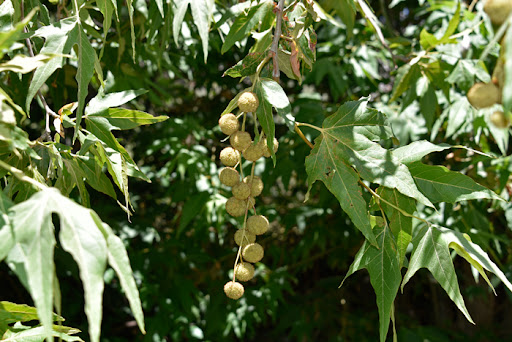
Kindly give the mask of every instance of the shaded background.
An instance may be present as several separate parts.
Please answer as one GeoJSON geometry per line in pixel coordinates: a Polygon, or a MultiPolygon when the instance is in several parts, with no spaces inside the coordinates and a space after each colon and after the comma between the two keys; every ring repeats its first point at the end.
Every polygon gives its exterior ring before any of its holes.
{"type": "MultiPolygon", "coordinates": [[[[366,271],[357,272],[338,288],[363,240],[335,199],[320,183],[314,184],[309,201],[304,202],[307,188],[304,160],[310,148],[276,118],[276,135],[280,142],[276,168],[269,160],[257,163],[256,173],[262,177],[266,187],[255,205],[271,222],[271,230],[259,242],[265,247],[265,257],[256,267],[256,277],[245,285],[246,293],[239,301],[228,300],[223,293],[223,285],[230,277],[236,253],[233,237],[239,222],[225,214],[224,203],[230,192],[218,182],[219,152],[226,144],[217,124],[219,116],[232,98],[248,85],[221,74],[246,55],[254,42],[251,38],[221,56],[222,39],[216,24],[211,31],[208,62],[204,65],[201,45],[189,12],[179,47],[174,44],[170,29],[173,8],[166,3],[167,15],[165,19],[153,14],[157,10],[153,1],[135,1],[137,64],[132,62],[128,21],[124,19],[111,31],[102,61],[107,81],[107,92],[144,88],[150,91],[132,104],[137,109],[171,117],[165,122],[116,135],[152,181],[148,183],[130,179],[130,191],[135,209],[131,224],[113,199],[91,189],[91,206],[103,220],[113,227],[126,244],[144,308],[147,330],[146,337],[140,334],[113,271],[106,271],[102,341],[254,341],[378,341],[378,313],[373,290],[366,271]]],[[[348,37],[345,28],[322,22],[315,26],[318,35],[317,60],[312,71],[306,71],[302,86],[282,75],[282,85],[290,99],[296,120],[318,125],[343,102],[371,95],[373,106],[388,114],[401,145],[431,136],[416,100],[404,108],[402,100],[388,104],[396,71],[391,57],[362,18],[357,15],[353,35],[348,37]]],[[[512,337],[511,294],[492,277],[498,296],[494,295],[483,281],[476,283],[470,266],[459,258],[454,258],[462,293],[476,326],[469,324],[426,270],[420,271],[398,296],[395,304],[397,329],[400,341],[504,341],[512,337]]],[[[459,205],[441,205],[437,222],[468,233],[486,250],[510,278],[512,267],[510,248],[512,210],[508,204],[499,207],[483,200],[459,205]]],[[[370,1],[397,56],[419,50],[418,36],[423,27],[434,33],[446,24],[455,11],[455,2],[415,1],[395,1],[370,1]]],[[[467,157],[465,150],[431,154],[431,161],[466,173],[482,184],[499,191],[504,189],[510,172],[509,159],[505,157],[495,163],[467,157]]],[[[62,293],[63,314],[67,324],[86,331],[82,288],[77,267],[70,256],[57,247],[55,256],[62,293]]],[[[53,109],[73,101],[75,67],[68,65],[50,77],[47,99],[53,109]]],[[[31,298],[4,264],[0,264],[0,291],[3,300],[31,304],[31,298]]],[[[480,150],[471,129],[446,137],[446,123],[441,125],[433,142],[465,145],[480,150]]],[[[464,54],[465,58],[477,58],[488,43],[492,32],[477,30],[470,35],[472,44],[464,54]]],[[[229,18],[228,8],[237,1],[217,1],[216,23],[225,15],[229,18]]],[[[33,119],[25,123],[36,139],[41,123],[33,119]]],[[[490,135],[484,148],[502,154],[490,135]]],[[[466,14],[468,23],[482,19],[479,4],[474,18],[466,14]]],[[[462,84],[455,84],[452,90],[464,95],[468,88],[462,84]]],[[[446,104],[434,104],[434,115],[438,118],[446,104]]],[[[43,117],[40,110],[34,102],[33,118],[43,117]]],[[[127,18],[126,8],[119,1],[120,15],[127,18]]],[[[305,128],[304,133],[313,141],[316,133],[305,128]]],[[[490,71],[498,54],[492,54],[488,62],[490,71]]],[[[319,1],[328,11],[333,1],[319,1]]],[[[56,5],[46,4],[51,14],[57,11],[56,5]]],[[[27,89],[16,89],[22,100],[27,89]]],[[[334,7],[331,12],[339,21],[334,7]]]]}

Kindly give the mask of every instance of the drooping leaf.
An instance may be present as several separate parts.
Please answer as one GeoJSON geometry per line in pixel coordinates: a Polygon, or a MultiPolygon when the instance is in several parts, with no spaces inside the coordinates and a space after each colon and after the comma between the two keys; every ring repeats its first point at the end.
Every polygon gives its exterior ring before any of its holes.
{"type": "Polygon", "coordinates": [[[241,78],[252,75],[256,72],[257,67],[265,57],[265,53],[250,53],[235,65],[224,72],[223,77],[227,75],[234,78],[242,77],[241,78]]]}
{"type": "MultiPolygon", "coordinates": [[[[503,106],[505,111],[512,112],[512,59],[508,57],[509,58],[505,58],[505,62],[504,66],[505,72],[505,83],[503,86],[502,94],[503,100],[503,106]]],[[[504,43],[502,47],[505,51],[504,56],[512,56],[512,25],[509,25],[506,35],[504,39],[504,43]]]]}
{"type": "MultiPolygon", "coordinates": [[[[2,341],[11,342],[43,342],[46,337],[43,327],[35,327],[31,328],[17,332],[7,331],[4,335],[2,341]]],[[[71,332],[60,332],[56,330],[65,330],[62,328],[67,328],[62,326],[53,326],[53,330],[51,332],[52,336],[60,339],[61,340],[70,342],[77,341],[83,341],[80,337],[74,336],[69,335],[80,332],[78,329],[70,328],[67,329],[71,332]]]]}
{"type": "Polygon", "coordinates": [[[351,265],[340,286],[342,286],[346,279],[351,275],[359,270],[366,268],[369,272],[371,284],[376,294],[380,322],[379,326],[380,338],[381,342],[385,341],[389,326],[393,304],[399,289],[401,277],[399,262],[399,257],[394,239],[388,227],[375,229],[378,244],[378,248],[365,241],[363,245],[356,255],[355,259],[351,265]]]}
{"type": "Polygon", "coordinates": [[[88,115],[87,119],[94,122],[99,126],[102,126],[102,128],[110,131],[113,130],[120,130],[131,129],[143,125],[148,125],[167,120],[169,116],[156,116],[140,111],[121,108],[109,108],[103,111],[88,115]]]}
{"type": "Polygon", "coordinates": [[[395,189],[390,189],[380,186],[377,192],[384,200],[399,208],[403,211],[398,210],[387,203],[383,201],[379,201],[382,207],[389,220],[389,226],[396,240],[396,245],[399,255],[399,264],[401,268],[404,264],[405,256],[408,246],[412,239],[412,217],[404,214],[403,212],[412,215],[416,210],[416,202],[411,198],[403,195],[395,189]]]}
{"type": "Polygon", "coordinates": [[[194,23],[197,28],[202,42],[204,61],[206,63],[208,55],[208,51],[210,23],[213,16],[214,0],[191,0],[190,5],[194,23]]]}
{"type": "Polygon", "coordinates": [[[470,178],[458,172],[452,171],[442,166],[426,165],[420,162],[414,162],[409,165],[409,169],[419,189],[434,203],[441,202],[446,202],[453,203],[464,200],[479,199],[488,199],[503,200],[497,194],[485,187],[477,183],[470,178]]]}
{"type": "Polygon", "coordinates": [[[30,72],[39,67],[43,65],[55,56],[50,55],[39,54],[37,56],[31,57],[23,55],[17,55],[7,62],[0,64],[0,72],[10,71],[24,74],[30,72]]]}
{"type": "Polygon", "coordinates": [[[8,254],[14,244],[13,234],[10,219],[8,215],[8,211],[13,205],[12,201],[0,190],[0,261],[2,261],[8,254]]]}
{"type": "Polygon", "coordinates": [[[28,200],[12,207],[10,211],[10,216],[13,223],[15,242],[19,259],[21,255],[28,282],[29,289],[38,310],[38,314],[47,334],[51,334],[53,295],[53,249],[55,242],[52,220],[52,213],[56,213],[60,219],[60,234],[59,239],[63,249],[71,254],[79,267],[80,275],[85,291],[85,310],[89,324],[89,332],[91,341],[99,341],[102,312],[103,276],[106,267],[107,253],[106,244],[99,227],[91,216],[93,212],[79,205],[68,198],[61,195],[57,190],[49,188],[36,193],[28,200]]]}
{"type": "Polygon", "coordinates": [[[391,97],[390,102],[396,101],[400,95],[401,95],[416,82],[421,75],[419,66],[416,64],[411,65],[407,64],[398,69],[397,75],[395,80],[391,97]]]}
{"type": "Polygon", "coordinates": [[[261,78],[261,84],[262,94],[267,101],[276,109],[277,114],[283,118],[290,131],[294,131],[295,120],[291,112],[291,106],[288,98],[282,87],[278,83],[273,80],[265,78],[261,78]]]}
{"type": "Polygon", "coordinates": [[[466,307],[460,291],[457,278],[449,249],[449,243],[442,231],[435,227],[422,227],[417,233],[412,242],[414,246],[409,263],[408,268],[401,285],[402,290],[407,283],[420,268],[427,268],[443,288],[451,299],[465,316],[469,322],[474,323],[466,307]]]}
{"type": "Polygon", "coordinates": [[[142,333],[145,333],[143,312],[138,290],[134,279],[132,270],[126,249],[121,239],[115,235],[110,227],[106,224],[101,222],[98,216],[94,212],[93,218],[98,225],[102,227],[102,232],[107,243],[108,255],[108,263],[116,272],[120,280],[122,289],[123,289],[127,297],[133,314],[142,333]]]}

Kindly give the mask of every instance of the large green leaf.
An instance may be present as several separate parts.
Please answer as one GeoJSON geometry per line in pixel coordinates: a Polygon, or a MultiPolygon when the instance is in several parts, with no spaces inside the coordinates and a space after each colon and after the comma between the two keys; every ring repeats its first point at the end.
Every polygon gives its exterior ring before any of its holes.
{"type": "Polygon", "coordinates": [[[92,217],[92,211],[81,206],[60,194],[57,190],[49,188],[35,194],[30,199],[12,207],[10,215],[12,221],[16,248],[16,259],[22,262],[26,273],[28,287],[38,310],[38,314],[48,337],[51,333],[53,286],[53,249],[55,242],[52,220],[52,213],[56,213],[60,219],[60,233],[59,240],[64,250],[70,253],[78,264],[85,292],[85,310],[89,324],[89,330],[91,341],[99,341],[102,312],[103,276],[106,267],[107,255],[106,243],[101,232],[102,227],[95,222],[92,217]]]}
{"type": "Polygon", "coordinates": [[[399,262],[399,257],[394,239],[388,227],[383,228],[378,228],[375,230],[378,244],[378,248],[365,241],[363,245],[356,255],[354,260],[349,269],[340,286],[342,286],[347,277],[359,270],[366,268],[370,276],[370,280],[376,294],[380,324],[380,342],[385,341],[389,326],[394,299],[395,299],[401,282],[401,276],[399,262]]]}
{"type": "Polygon", "coordinates": [[[12,201],[0,190],[0,261],[2,261],[8,254],[14,243],[13,236],[12,228],[10,220],[8,213],[9,208],[13,206],[12,201]]]}
{"type": "MultiPolygon", "coordinates": [[[[294,131],[295,119],[291,113],[291,106],[288,98],[282,87],[275,81],[271,79],[264,78],[260,80],[262,93],[267,102],[271,104],[276,111],[279,116],[283,118],[290,131],[294,131]]],[[[269,149],[271,144],[269,140],[269,149]]],[[[273,146],[271,150],[273,152],[273,146]]]]}
{"type": "Polygon", "coordinates": [[[409,263],[407,272],[405,275],[401,286],[402,290],[407,283],[420,268],[427,268],[443,288],[451,299],[471,323],[474,323],[466,307],[460,291],[454,267],[449,250],[449,243],[442,231],[434,227],[422,227],[416,234],[412,242],[414,246],[409,263]]]}
{"type": "Polygon", "coordinates": [[[389,226],[395,238],[399,256],[399,264],[401,268],[404,264],[405,256],[408,246],[412,239],[412,217],[404,214],[403,212],[412,215],[416,210],[416,202],[411,198],[403,195],[396,190],[383,187],[378,188],[379,195],[388,202],[392,204],[391,205],[383,201],[379,202],[383,209],[389,220],[389,226]],[[397,210],[393,207],[399,207],[402,211],[397,210]]]}
{"type": "MultiPolygon", "coordinates": [[[[2,341],[9,342],[43,342],[46,338],[45,332],[43,327],[35,327],[33,328],[28,328],[25,330],[15,332],[11,331],[7,331],[3,336],[2,341]]],[[[80,337],[74,336],[69,335],[74,334],[81,332],[78,329],[61,326],[54,325],[51,332],[52,336],[59,338],[59,340],[72,342],[73,341],[83,341],[80,337]]]]}
{"type": "Polygon", "coordinates": [[[326,119],[321,130],[321,136],[332,142],[332,148],[337,150],[336,154],[341,158],[332,161],[336,163],[344,163],[355,168],[362,178],[368,181],[382,185],[389,188],[395,188],[403,194],[415,199],[421,203],[433,207],[432,203],[418,190],[407,167],[394,157],[392,151],[382,148],[376,141],[392,137],[391,128],[387,125],[387,121],[384,115],[376,110],[367,107],[368,99],[364,98],[360,100],[348,102],[339,108],[337,112],[326,119]]]}
{"type": "Polygon", "coordinates": [[[438,166],[426,165],[420,162],[414,162],[409,165],[409,169],[420,190],[433,202],[446,202],[453,203],[464,200],[479,199],[489,199],[504,200],[496,194],[496,193],[477,183],[470,178],[458,172],[452,171],[442,166],[438,166]]]}
{"type": "MultiPolygon", "coordinates": [[[[512,110],[512,58],[508,57],[509,58],[505,58],[504,70],[505,76],[505,83],[502,90],[503,106],[506,111],[511,112],[512,110]]],[[[504,39],[504,43],[502,47],[505,51],[504,56],[512,56],[512,25],[509,25],[506,35],[504,39]]]]}
{"type": "MultiPolygon", "coordinates": [[[[38,320],[37,308],[33,307],[23,304],[19,304],[13,303],[6,301],[0,301],[0,322],[4,323],[9,324],[17,322],[25,322],[34,320],[38,320]]],[[[63,319],[60,315],[53,314],[53,321],[64,321],[64,317],[63,319]]]]}
{"type": "Polygon", "coordinates": [[[121,108],[109,108],[101,112],[88,115],[87,118],[91,121],[95,122],[98,126],[103,126],[104,129],[111,130],[118,130],[131,129],[143,125],[148,125],[167,120],[168,116],[156,116],[140,111],[121,108]]]}

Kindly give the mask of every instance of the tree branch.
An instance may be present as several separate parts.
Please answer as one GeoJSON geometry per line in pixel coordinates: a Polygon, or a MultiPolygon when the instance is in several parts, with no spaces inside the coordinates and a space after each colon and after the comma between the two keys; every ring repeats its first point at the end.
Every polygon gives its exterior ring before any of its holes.
{"type": "Polygon", "coordinates": [[[272,55],[273,61],[273,71],[272,76],[275,81],[279,81],[280,73],[278,61],[278,50],[279,40],[281,36],[282,29],[281,29],[283,14],[283,9],[285,0],[280,0],[275,10],[276,12],[276,26],[274,34],[274,38],[270,50],[272,55]]]}

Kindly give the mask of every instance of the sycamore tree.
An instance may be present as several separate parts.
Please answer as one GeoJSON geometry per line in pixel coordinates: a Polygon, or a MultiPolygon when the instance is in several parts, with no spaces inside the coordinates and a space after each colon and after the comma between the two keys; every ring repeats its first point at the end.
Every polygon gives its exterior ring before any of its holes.
{"type": "Polygon", "coordinates": [[[16,277],[30,296],[30,303],[0,301],[0,337],[10,341],[76,340],[117,340],[121,330],[125,340],[211,340],[265,337],[275,341],[285,335],[302,339],[352,340],[363,334],[369,340],[436,338],[402,329],[400,296],[423,267],[469,323],[475,323],[465,302],[458,278],[466,260],[473,278],[506,298],[512,292],[509,230],[512,225],[509,136],[512,105],[512,31],[512,5],[506,0],[464,1],[266,0],[245,1],[181,0],[90,0],[3,0],[0,5],[0,175],[0,258],[9,277],[16,277]],[[337,292],[350,285],[351,275],[365,268],[375,295],[378,320],[369,338],[361,325],[340,320],[334,328],[316,317],[329,318],[327,297],[312,312],[290,299],[299,283],[300,271],[308,272],[319,258],[335,273],[338,261],[346,274],[325,286],[337,292]],[[109,322],[120,310],[114,305],[103,305],[104,284],[124,293],[123,315],[132,315],[137,332],[125,325],[101,335],[102,317],[109,322]],[[88,336],[75,327],[81,324],[67,318],[68,296],[80,282],[84,301],[77,308],[87,316],[88,336]],[[257,326],[278,326],[269,336],[257,331],[257,326]],[[75,272],[77,283],[66,284],[75,272]]]}

